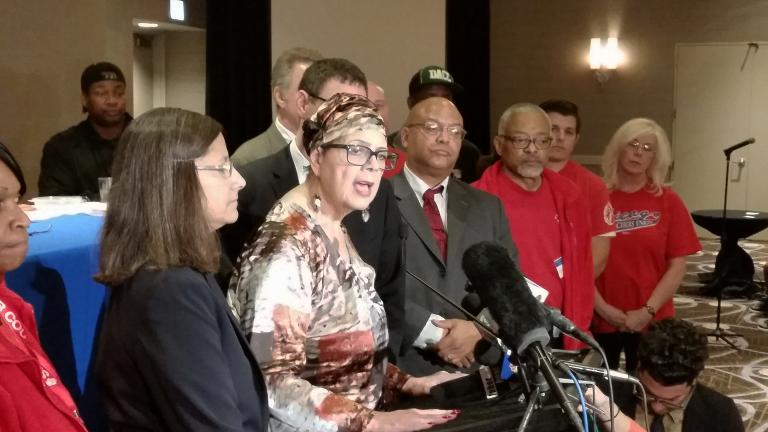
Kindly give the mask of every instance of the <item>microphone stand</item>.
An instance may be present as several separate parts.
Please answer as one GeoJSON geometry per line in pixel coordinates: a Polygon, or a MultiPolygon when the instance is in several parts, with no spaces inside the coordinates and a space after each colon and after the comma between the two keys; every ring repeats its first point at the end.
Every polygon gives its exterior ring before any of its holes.
{"type": "MultiPolygon", "coordinates": [[[[724,150],[726,158],[725,187],[724,185],[724,199],[723,203],[720,242],[722,251],[726,246],[727,240],[727,202],[728,194],[729,172],[731,157],[732,152],[741,146],[748,144],[748,140],[743,143],[731,147],[724,150]]],[[[735,337],[742,337],[742,335],[728,332],[721,328],[721,310],[722,296],[725,286],[720,286],[717,292],[716,325],[712,332],[705,335],[714,338],[714,342],[721,340],[736,350],[741,350],[728,338],[735,337]]],[[[730,268],[730,260],[725,259],[723,263],[723,267],[717,278],[724,281],[730,268]]]]}

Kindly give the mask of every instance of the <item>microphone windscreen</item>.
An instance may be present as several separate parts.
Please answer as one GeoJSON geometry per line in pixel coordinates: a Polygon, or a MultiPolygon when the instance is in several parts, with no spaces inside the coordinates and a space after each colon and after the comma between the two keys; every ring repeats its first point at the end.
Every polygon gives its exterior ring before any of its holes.
{"type": "Polygon", "coordinates": [[[479,314],[483,308],[482,302],[478,294],[473,292],[464,296],[460,305],[469,312],[475,315],[479,314]]]}
{"type": "Polygon", "coordinates": [[[531,294],[524,277],[510,257],[506,248],[494,242],[480,242],[467,249],[462,260],[462,267],[474,289],[499,326],[499,333],[503,341],[518,352],[522,352],[532,343],[537,341],[545,345],[550,341],[547,332],[538,330],[546,328],[546,320],[537,300],[531,294]]]}

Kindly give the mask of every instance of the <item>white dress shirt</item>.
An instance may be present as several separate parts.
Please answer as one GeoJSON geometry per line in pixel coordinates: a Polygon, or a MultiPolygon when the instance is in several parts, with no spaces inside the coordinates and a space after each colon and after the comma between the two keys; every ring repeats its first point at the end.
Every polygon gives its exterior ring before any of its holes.
{"type": "Polygon", "coordinates": [[[296,171],[299,184],[304,183],[307,177],[309,169],[310,162],[299,149],[296,139],[295,138],[290,141],[289,145],[289,149],[292,160],[296,171]]]}
{"type": "Polygon", "coordinates": [[[295,134],[284,126],[280,121],[279,117],[275,117],[274,121],[276,128],[280,134],[285,140],[285,141],[289,143],[295,139],[295,134]]]}

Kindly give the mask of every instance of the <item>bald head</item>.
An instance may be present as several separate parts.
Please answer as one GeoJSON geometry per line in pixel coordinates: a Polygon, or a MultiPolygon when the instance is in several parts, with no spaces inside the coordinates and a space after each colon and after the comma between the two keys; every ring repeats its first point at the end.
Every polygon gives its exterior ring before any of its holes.
{"type": "Polygon", "coordinates": [[[402,143],[408,154],[406,164],[411,171],[431,186],[438,184],[451,174],[459,154],[464,133],[462,117],[455,105],[448,99],[437,97],[431,97],[423,100],[415,104],[411,109],[407,118],[406,125],[402,130],[401,135],[402,143]]]}
{"type": "Polygon", "coordinates": [[[389,114],[389,107],[385,96],[384,89],[377,83],[369,80],[367,86],[368,97],[374,104],[377,110],[383,119],[386,131],[389,131],[390,127],[389,114]]]}

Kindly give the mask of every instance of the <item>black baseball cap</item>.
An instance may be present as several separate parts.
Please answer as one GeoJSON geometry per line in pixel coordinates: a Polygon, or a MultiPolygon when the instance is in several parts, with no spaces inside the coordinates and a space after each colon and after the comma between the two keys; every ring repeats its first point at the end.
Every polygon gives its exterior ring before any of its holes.
{"type": "Polygon", "coordinates": [[[449,88],[454,95],[463,92],[463,87],[455,82],[451,74],[445,69],[439,66],[431,65],[419,70],[412,78],[409,84],[409,96],[413,96],[424,86],[437,84],[438,85],[443,85],[449,88]]]}
{"type": "Polygon", "coordinates": [[[107,62],[99,62],[86,67],[81,76],[81,89],[82,93],[87,93],[92,85],[97,82],[108,80],[112,80],[121,82],[125,84],[125,78],[121,70],[114,64],[107,62]]]}

